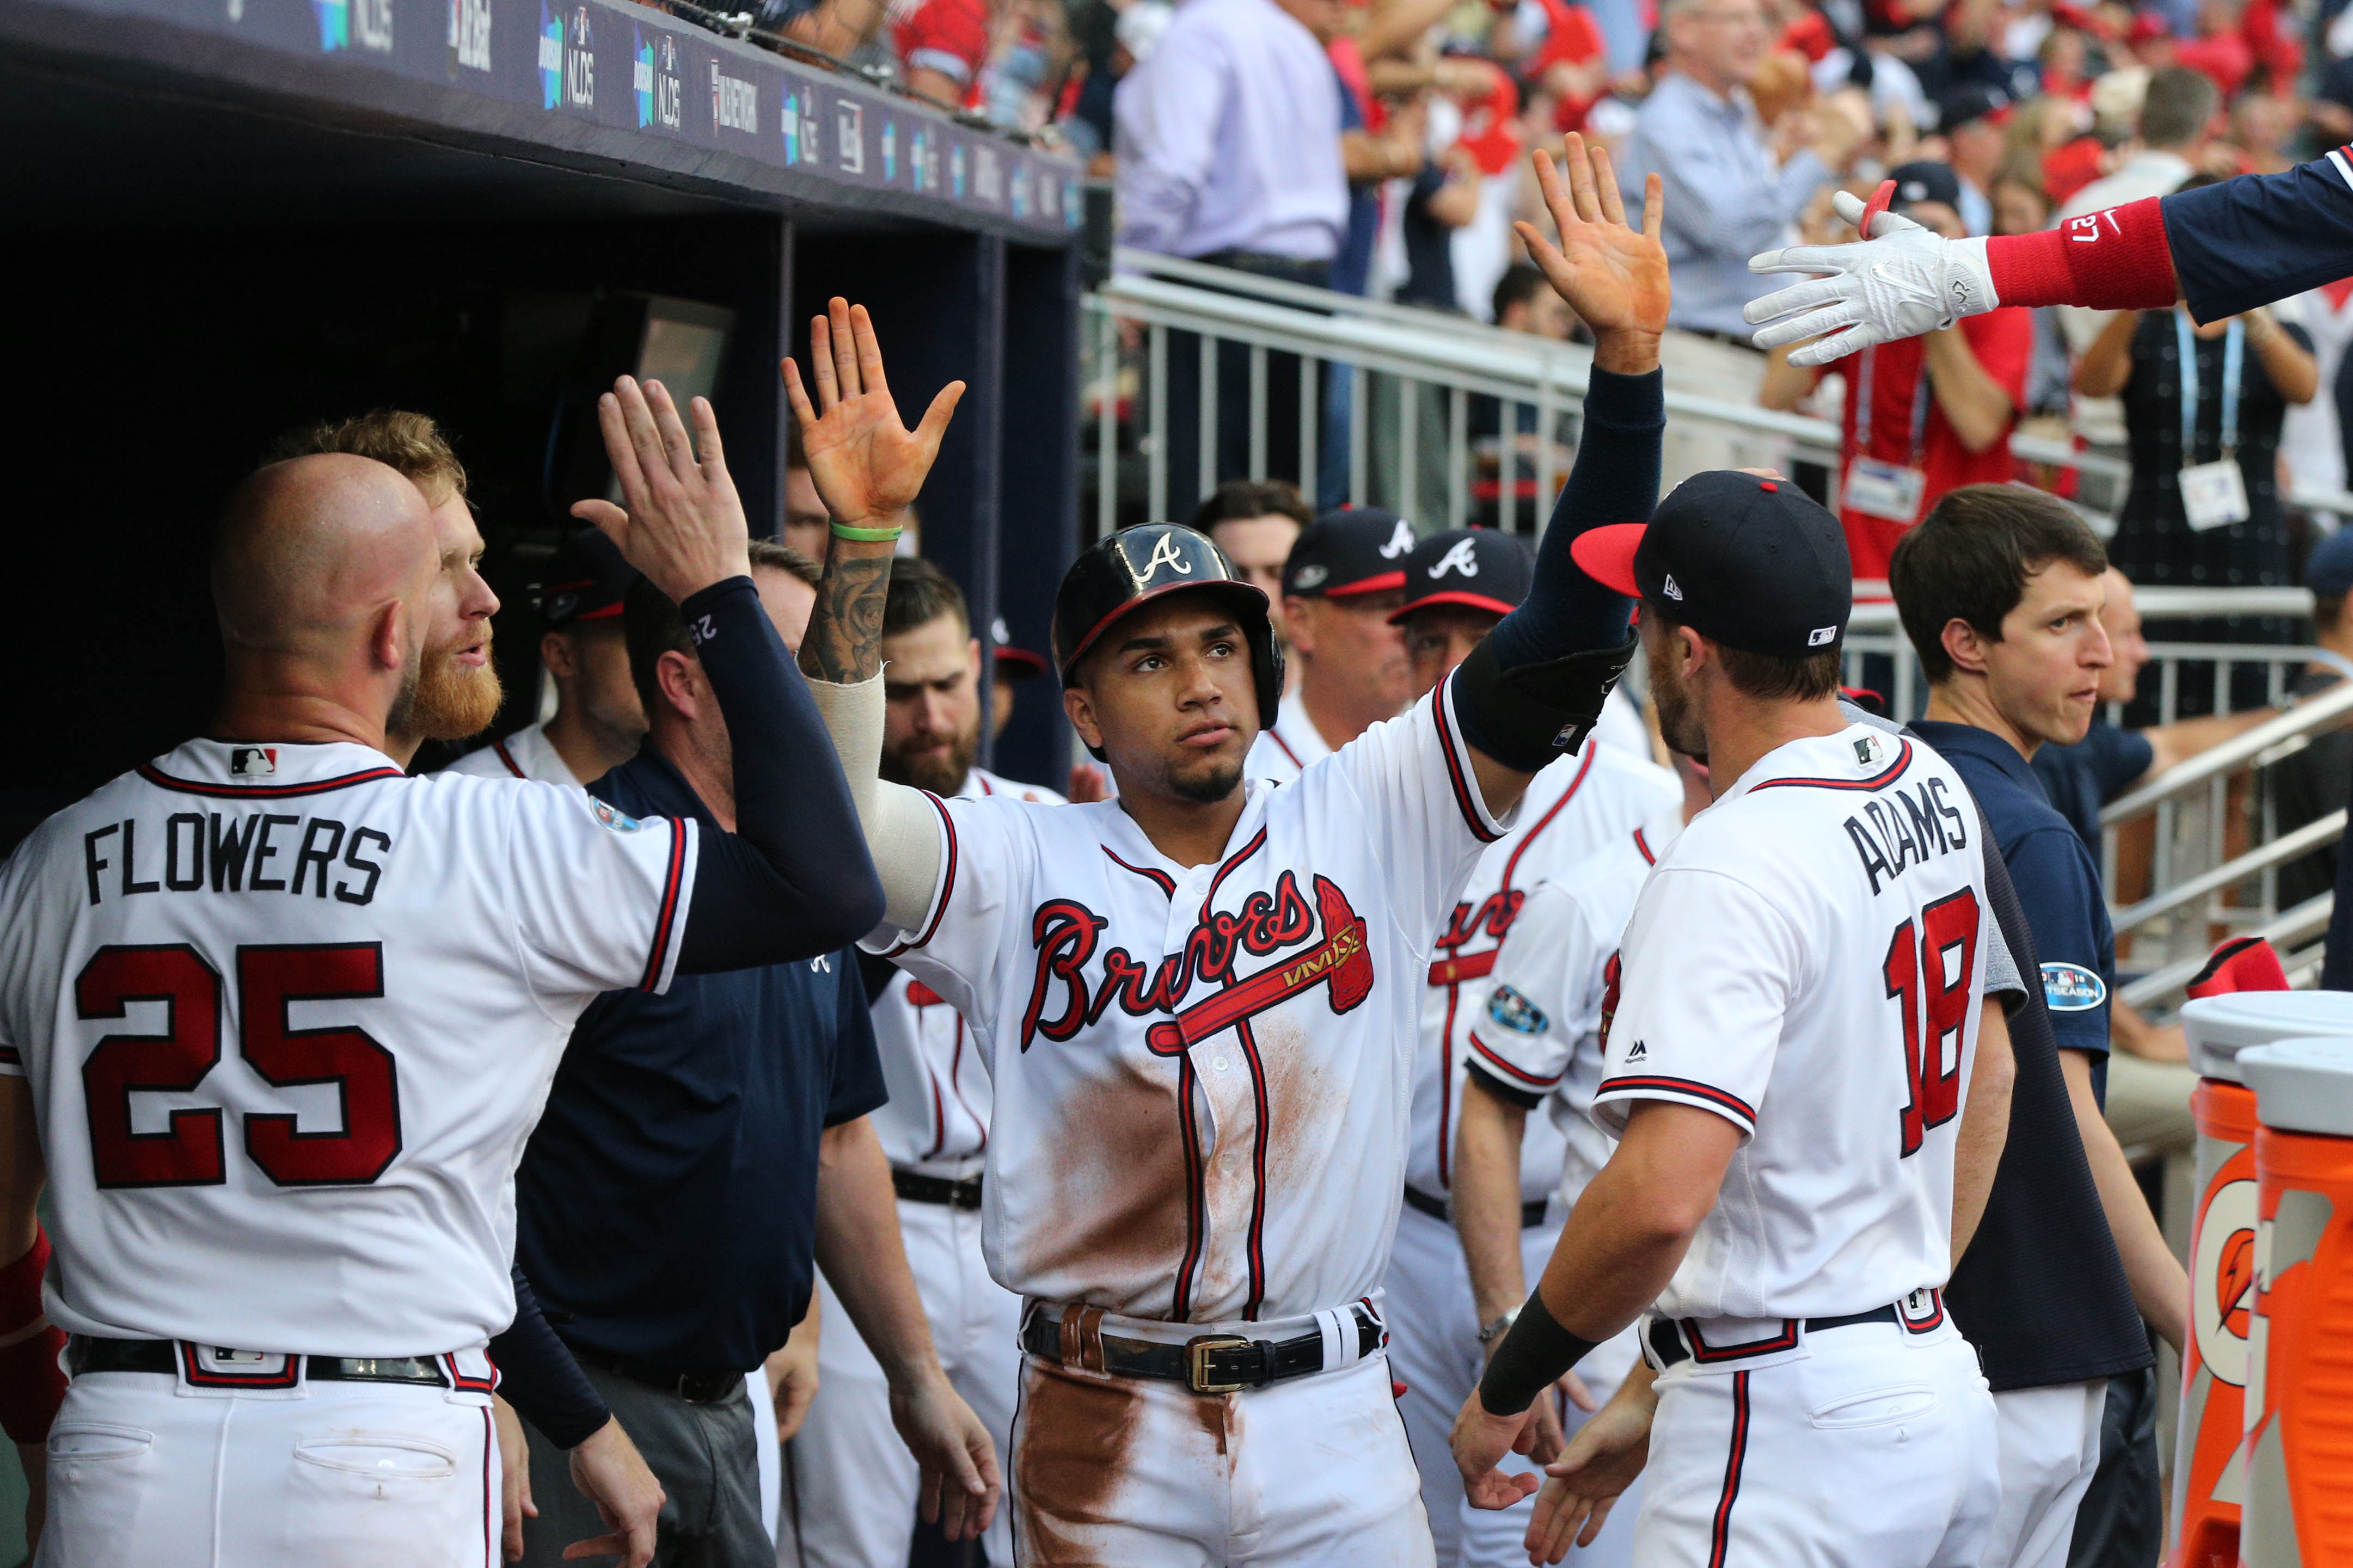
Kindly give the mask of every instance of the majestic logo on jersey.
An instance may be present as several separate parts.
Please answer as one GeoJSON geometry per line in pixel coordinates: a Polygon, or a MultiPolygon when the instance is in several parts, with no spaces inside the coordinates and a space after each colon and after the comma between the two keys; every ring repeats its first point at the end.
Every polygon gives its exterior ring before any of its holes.
{"type": "Polygon", "coordinates": [[[1637,1039],[1630,1048],[1625,1058],[1629,1064],[1647,1060],[1646,1042],[1637,1039]]]}
{"type": "Polygon", "coordinates": [[[1466,538],[1454,544],[1429,569],[1428,576],[1434,581],[1452,571],[1466,578],[1476,577],[1479,570],[1472,540],[1466,538]]]}
{"type": "Polygon", "coordinates": [[[1400,517],[1396,522],[1391,537],[1379,550],[1384,559],[1394,560],[1409,552],[1417,542],[1410,522],[1400,517]]]}
{"type": "Polygon", "coordinates": [[[2053,1012],[2080,1012],[2095,1009],[2107,1000],[2107,987],[2098,973],[2081,965],[2056,962],[2046,962],[2040,966],[2047,1007],[2053,1012]]]}
{"type": "Polygon", "coordinates": [[[1101,984],[1091,985],[1084,972],[1109,921],[1073,900],[1057,900],[1039,906],[1032,920],[1032,939],[1039,955],[1032,994],[1023,1019],[1019,1047],[1025,1052],[1036,1037],[1064,1042],[1095,1021],[1114,1003],[1130,1016],[1174,1016],[1150,1028],[1146,1043],[1156,1055],[1180,1055],[1189,1047],[1319,985],[1327,986],[1332,1012],[1346,1013],[1366,999],[1374,977],[1365,923],[1338,887],[1319,874],[1313,879],[1315,904],[1312,910],[1288,870],[1271,892],[1253,891],[1238,912],[1210,912],[1197,923],[1179,949],[1152,969],[1118,946],[1104,952],[1101,984]],[[1315,935],[1320,916],[1323,942],[1241,980],[1233,972],[1240,955],[1264,956],[1304,942],[1315,935]],[[1227,987],[1177,1011],[1197,980],[1227,987]]]}
{"type": "Polygon", "coordinates": [[[591,797],[590,807],[592,814],[604,826],[614,831],[626,833],[640,831],[645,824],[637,819],[618,811],[603,800],[591,797]]]}
{"type": "Polygon", "coordinates": [[[1490,995],[1487,1009],[1490,1019],[1501,1027],[1525,1036],[1544,1034],[1549,1024],[1545,1013],[1522,994],[1509,985],[1497,985],[1490,995]]]}
{"type": "Polygon", "coordinates": [[[246,778],[271,776],[277,773],[277,749],[272,747],[239,747],[231,748],[228,771],[232,778],[246,778]]]}
{"type": "Polygon", "coordinates": [[[1156,541],[1151,554],[1142,569],[1142,577],[1147,584],[1155,577],[1162,565],[1166,564],[1176,574],[1189,575],[1193,570],[1192,563],[1178,553],[1174,535],[1163,534],[1156,541]]]}

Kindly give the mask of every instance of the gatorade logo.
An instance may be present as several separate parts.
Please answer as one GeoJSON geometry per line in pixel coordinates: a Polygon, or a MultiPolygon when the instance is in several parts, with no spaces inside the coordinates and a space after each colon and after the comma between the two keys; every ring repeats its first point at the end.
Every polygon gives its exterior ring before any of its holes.
{"type": "Polygon", "coordinates": [[[2257,1217],[2257,1182],[2242,1178],[2218,1187],[2200,1219],[2196,1256],[2192,1263],[2192,1331],[2201,1364],[2219,1381],[2243,1389],[2248,1373],[2250,1321],[2255,1289],[2255,1231],[2257,1217]]]}
{"type": "Polygon", "coordinates": [[[1145,582],[1151,581],[1164,563],[1177,574],[1190,575],[1193,570],[1192,563],[1179,555],[1173,534],[1163,534],[1155,542],[1154,548],[1142,571],[1142,576],[1145,582]]]}

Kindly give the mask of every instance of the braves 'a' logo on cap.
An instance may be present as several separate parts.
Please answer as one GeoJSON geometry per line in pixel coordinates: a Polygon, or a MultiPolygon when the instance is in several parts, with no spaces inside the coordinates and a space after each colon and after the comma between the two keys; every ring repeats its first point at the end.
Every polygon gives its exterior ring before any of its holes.
{"type": "Polygon", "coordinates": [[[1396,522],[1391,537],[1379,550],[1383,558],[1394,560],[1409,552],[1416,542],[1410,522],[1400,517],[1396,522]]]}
{"type": "Polygon", "coordinates": [[[1472,539],[1465,538],[1456,542],[1429,568],[1428,575],[1433,581],[1440,578],[1450,571],[1455,572],[1467,578],[1478,576],[1479,569],[1472,539]]]}
{"type": "Polygon", "coordinates": [[[1175,536],[1163,533],[1155,542],[1152,552],[1142,569],[1142,577],[1148,584],[1155,576],[1164,563],[1176,574],[1190,575],[1193,570],[1191,562],[1183,558],[1176,549],[1175,536]]]}

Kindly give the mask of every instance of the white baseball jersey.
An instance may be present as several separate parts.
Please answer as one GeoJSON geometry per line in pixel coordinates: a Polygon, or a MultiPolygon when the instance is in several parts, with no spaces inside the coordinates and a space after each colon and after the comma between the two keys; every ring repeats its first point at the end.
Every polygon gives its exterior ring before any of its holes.
{"type": "Polygon", "coordinates": [[[1623,940],[1619,994],[1592,1113],[1607,1131],[1620,1132],[1632,1102],[1653,1099],[1698,1107],[1731,1120],[1743,1135],[1714,1205],[1658,1307],[1673,1317],[1807,1318],[1869,1310],[1948,1278],[1955,1145],[1978,1034],[1980,994],[2016,985],[1983,896],[1983,846],[1970,796],[1957,772],[1922,742],[1860,724],[1775,748],[1693,821],[1651,872],[1623,940]]]}
{"type": "MultiPolygon", "coordinates": [[[[1538,773],[1522,802],[1514,832],[1487,849],[1436,939],[1423,1002],[1421,1047],[1415,1085],[1407,1184],[1432,1198],[1451,1194],[1452,1154],[1471,1037],[1497,955],[1530,891],[1681,800],[1681,788],[1671,772],[1590,742],[1577,753],[1556,762],[1538,773]]],[[[1541,1201],[1557,1186],[1564,1150],[1558,1132],[1546,1123],[1527,1127],[1522,1146],[1523,1200],[1541,1201]]]]}
{"type": "Polygon", "coordinates": [[[1282,699],[1274,722],[1260,732],[1245,762],[1245,775],[1285,784],[1298,777],[1308,765],[1334,753],[1306,712],[1300,692],[1296,688],[1282,699]]]}
{"type": "Polygon", "coordinates": [[[1165,858],[1116,802],[1055,807],[998,798],[939,802],[942,871],[931,907],[918,926],[878,945],[970,1020],[988,1056],[995,1102],[986,1163],[984,1243],[994,1277],[1012,1291],[1134,1316],[1207,1321],[1301,1316],[1370,1295],[1381,1279],[1400,1198],[1418,1021],[1431,941],[1483,848],[1505,830],[1484,808],[1452,710],[1449,685],[1278,788],[1251,779],[1227,852],[1217,863],[1183,867],[1165,858]]]}
{"type": "Polygon", "coordinates": [[[512,1319],[513,1173],[575,1017],[600,991],[669,984],[695,874],[693,824],[629,818],[575,790],[445,774],[409,779],[384,754],[358,744],[248,745],[197,740],[111,783],[37,827],[0,870],[0,1070],[29,1078],[57,1219],[46,1310],[69,1331],[322,1354],[406,1356],[477,1347],[512,1319]]]}
{"type": "MultiPolygon", "coordinates": [[[[888,1103],[869,1116],[887,1158],[896,1167],[957,1181],[976,1173],[987,1142],[991,1089],[983,1055],[962,1015],[932,988],[903,971],[896,973],[871,1008],[876,1041],[889,1096],[888,1103]]],[[[985,799],[997,796],[1058,805],[1064,800],[1053,791],[1012,781],[974,766],[953,798],[985,799]]]]}
{"type": "Polygon", "coordinates": [[[441,771],[479,776],[527,779],[581,788],[587,782],[576,778],[554,745],[545,738],[545,722],[541,721],[463,755],[441,771]]]}
{"type": "Polygon", "coordinates": [[[1602,1043],[1607,1023],[1605,1008],[1623,934],[1651,868],[1683,831],[1679,801],[1639,826],[1620,830],[1601,848],[1528,892],[1495,959],[1490,986],[1470,1016],[1468,1045],[1471,1063],[1494,1081],[1544,1103],[1562,1152],[1551,1173],[1567,1207],[1574,1203],[1608,1158],[1614,1142],[1590,1121],[1590,1109],[1603,1073],[1602,1043]]]}

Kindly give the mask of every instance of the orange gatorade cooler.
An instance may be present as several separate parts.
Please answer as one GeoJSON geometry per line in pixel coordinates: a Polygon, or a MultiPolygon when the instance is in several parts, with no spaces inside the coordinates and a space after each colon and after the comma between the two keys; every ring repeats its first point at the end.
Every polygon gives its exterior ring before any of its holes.
{"type": "Polygon", "coordinates": [[[2241,1082],[2237,1059],[2242,1050],[2295,1037],[2340,1034],[2353,1037],[2353,993],[2244,991],[2189,1001],[2181,1013],[2191,1064],[2201,1077],[2193,1097],[2199,1200],[2190,1241],[2191,1303],[2171,1492],[2172,1568],[2236,1568],[2244,1473],[2240,1459],[2245,1427],[2243,1392],[2249,1374],[2249,1321],[2253,1307],[2257,1189],[2253,1148],[2257,1127],[2256,1096],[2241,1082]]]}
{"type": "Polygon", "coordinates": [[[2353,1039],[2295,1039],[2245,1049],[2238,1058],[2242,1077],[2259,1100],[2255,1159],[2259,1188],[2255,1254],[2256,1301],[2250,1329],[2241,1558],[2246,1568],[2353,1568],[2353,1039]]]}

